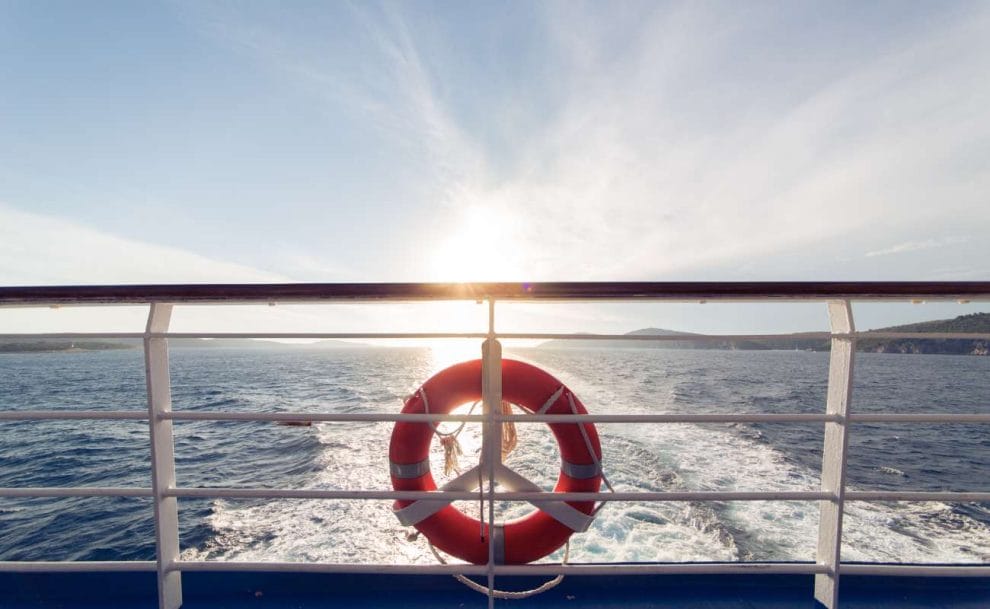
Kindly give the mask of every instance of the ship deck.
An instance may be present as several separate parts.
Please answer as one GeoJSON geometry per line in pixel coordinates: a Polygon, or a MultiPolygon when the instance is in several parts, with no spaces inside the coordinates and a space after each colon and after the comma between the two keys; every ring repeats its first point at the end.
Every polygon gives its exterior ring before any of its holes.
{"type": "MultiPolygon", "coordinates": [[[[183,579],[184,609],[319,609],[331,607],[448,607],[462,609],[487,606],[487,598],[442,575],[356,575],[312,573],[213,573],[186,573],[183,579]]],[[[815,607],[812,599],[813,575],[762,575],[622,576],[567,577],[559,587],[529,599],[496,601],[496,605],[525,609],[538,607],[545,609],[586,607],[636,609],[659,607],[667,609],[735,609],[815,607]]],[[[123,609],[156,607],[155,573],[0,573],[0,606],[9,609],[117,607],[123,609]]],[[[842,605],[844,609],[924,608],[929,609],[986,609],[990,604],[990,578],[847,576],[842,579],[842,605]]],[[[531,578],[500,577],[500,588],[525,589],[543,581],[531,578]]]]}

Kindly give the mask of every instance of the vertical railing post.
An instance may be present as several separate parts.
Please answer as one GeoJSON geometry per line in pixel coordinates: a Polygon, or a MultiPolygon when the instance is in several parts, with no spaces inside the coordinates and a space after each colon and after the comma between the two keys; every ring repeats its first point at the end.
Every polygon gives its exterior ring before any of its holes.
{"type": "Polygon", "coordinates": [[[502,425],[494,417],[501,412],[502,392],[502,354],[501,345],[495,337],[494,326],[494,299],[489,299],[489,322],[488,336],[482,346],[482,389],[483,411],[487,417],[484,425],[482,458],[483,466],[487,466],[488,490],[488,547],[489,551],[488,562],[488,609],[494,608],[494,567],[496,560],[496,541],[502,539],[501,532],[495,524],[495,513],[494,498],[496,482],[496,467],[501,464],[502,425]]]}
{"type": "Polygon", "coordinates": [[[850,300],[828,302],[828,311],[832,336],[829,364],[826,413],[838,417],[835,421],[826,421],[821,480],[821,489],[833,495],[833,499],[821,501],[819,530],[816,561],[828,569],[827,573],[815,575],[815,599],[817,608],[837,609],[841,558],[840,560],[844,503],[846,463],[849,431],[848,418],[852,393],[854,358],[856,344],[853,316],[850,300]]]}
{"type": "Polygon", "coordinates": [[[177,498],[165,496],[166,490],[176,485],[174,453],[173,426],[171,420],[163,419],[160,415],[171,411],[170,381],[167,340],[160,335],[168,331],[172,309],[172,304],[151,303],[144,339],[145,364],[151,445],[152,489],[153,493],[156,540],[156,551],[159,609],[178,609],[182,604],[181,574],[173,569],[179,553],[177,498]]]}

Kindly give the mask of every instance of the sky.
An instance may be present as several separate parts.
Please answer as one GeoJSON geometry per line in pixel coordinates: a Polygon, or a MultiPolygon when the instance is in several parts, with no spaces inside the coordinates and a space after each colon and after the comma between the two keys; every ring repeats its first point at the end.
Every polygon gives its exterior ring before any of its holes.
{"type": "MultiPolygon", "coordinates": [[[[407,2],[0,2],[0,285],[214,282],[757,280],[990,280],[990,4],[939,2],[608,2],[407,2]]],[[[521,308],[520,328],[621,331],[649,325],[699,331],[820,329],[826,321],[821,307],[756,307],[752,313],[680,306],[578,307],[572,313],[521,308]]],[[[864,307],[863,328],[987,309],[978,302],[968,306],[864,307]]],[[[340,315],[338,326],[404,320],[473,324],[477,313],[417,312],[340,315]]],[[[280,309],[265,322],[296,330],[321,315],[280,309]]],[[[21,312],[0,323],[0,328],[34,328],[40,316],[21,312]]]]}

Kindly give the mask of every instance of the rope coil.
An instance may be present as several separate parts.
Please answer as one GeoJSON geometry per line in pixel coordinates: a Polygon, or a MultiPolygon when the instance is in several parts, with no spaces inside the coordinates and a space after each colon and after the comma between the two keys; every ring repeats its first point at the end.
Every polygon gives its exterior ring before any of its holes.
{"type": "MultiPolygon", "coordinates": [[[[441,444],[444,450],[444,474],[448,476],[455,472],[460,474],[461,472],[458,462],[458,457],[463,456],[463,450],[458,440],[458,437],[465,427],[467,421],[463,421],[453,430],[449,432],[444,432],[440,430],[438,425],[432,421],[428,421],[429,424],[434,434],[440,438],[441,444]]],[[[428,399],[424,389],[420,388],[418,392],[424,404],[424,413],[430,414],[428,399]]],[[[473,402],[468,412],[468,415],[472,414],[481,400],[473,402]]]]}
{"type": "MultiPolygon", "coordinates": [[[[439,437],[445,454],[444,469],[444,474],[448,476],[455,472],[460,475],[461,471],[458,462],[458,457],[463,456],[463,449],[459,442],[458,437],[465,427],[467,421],[462,421],[457,428],[449,432],[442,432],[434,421],[429,421],[432,431],[439,437]]],[[[518,435],[514,422],[508,421],[502,424],[501,458],[505,459],[518,445],[518,435]]],[[[424,412],[429,414],[429,403],[424,389],[421,388],[418,392],[424,404],[424,412]]],[[[512,415],[512,404],[504,400],[501,404],[501,412],[505,415],[512,415]]],[[[480,400],[473,402],[467,414],[472,415],[480,400]]]]}
{"type": "MultiPolygon", "coordinates": [[[[495,589],[490,589],[486,586],[480,584],[461,574],[453,574],[454,579],[471,589],[486,596],[490,594],[495,598],[502,600],[517,600],[527,598],[551,590],[562,582],[565,576],[560,574],[536,588],[522,591],[507,591],[495,589]]],[[[435,548],[431,542],[427,539],[430,550],[441,565],[448,565],[446,561],[435,548]]],[[[561,564],[566,565],[569,558],[569,540],[565,546],[564,555],[561,564]]]]}

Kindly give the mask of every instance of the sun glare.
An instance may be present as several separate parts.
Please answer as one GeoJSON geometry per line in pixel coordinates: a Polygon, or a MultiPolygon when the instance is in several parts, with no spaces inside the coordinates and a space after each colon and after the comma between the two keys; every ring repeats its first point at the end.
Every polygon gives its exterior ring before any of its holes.
{"type": "Polygon", "coordinates": [[[429,344],[431,363],[430,361],[431,375],[459,362],[481,358],[481,341],[461,339],[462,340],[439,340],[433,341],[429,344]]]}
{"type": "Polygon", "coordinates": [[[518,280],[521,276],[521,261],[525,259],[524,249],[519,245],[510,220],[505,214],[485,207],[471,207],[465,211],[460,224],[448,237],[440,242],[432,257],[432,272],[436,281],[473,281],[518,280]]]}

